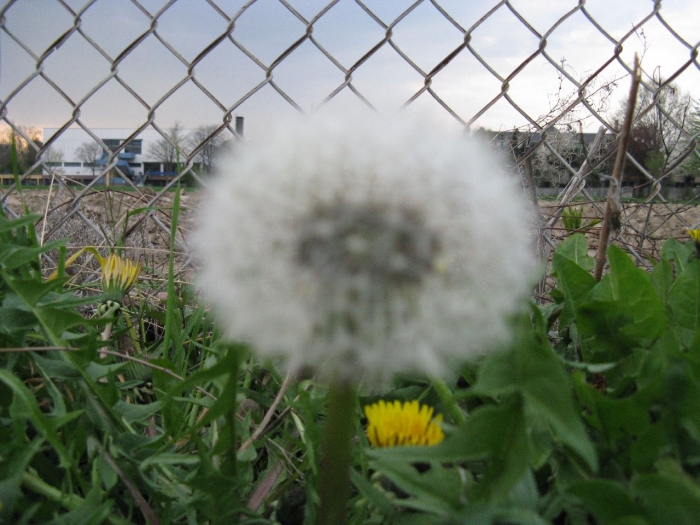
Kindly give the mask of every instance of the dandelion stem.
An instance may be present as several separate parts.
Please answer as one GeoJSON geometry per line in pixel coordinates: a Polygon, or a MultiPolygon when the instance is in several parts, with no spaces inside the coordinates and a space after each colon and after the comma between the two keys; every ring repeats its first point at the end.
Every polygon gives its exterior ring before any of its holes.
{"type": "Polygon", "coordinates": [[[290,386],[295,375],[288,371],[285,377],[278,393],[258,426],[248,439],[238,448],[237,453],[239,454],[247,448],[264,433],[276,411],[279,405],[290,386]]]}
{"type": "Polygon", "coordinates": [[[452,392],[447,385],[442,379],[435,379],[432,381],[432,385],[442,402],[445,413],[449,414],[454,423],[458,425],[465,420],[464,414],[456,401],[452,392]]]}
{"type": "Polygon", "coordinates": [[[319,478],[319,492],[321,502],[317,517],[317,525],[341,525],[345,522],[346,510],[346,505],[350,490],[350,470],[352,459],[350,444],[355,424],[355,416],[356,392],[354,386],[347,381],[340,381],[336,380],[329,386],[326,425],[319,478]]]}
{"type": "MultiPolygon", "coordinates": [[[[24,472],[21,477],[23,487],[33,492],[42,496],[68,510],[73,510],[84,504],[85,500],[78,495],[65,493],[47,483],[36,475],[28,472],[24,472]]],[[[130,522],[114,515],[109,515],[105,520],[112,525],[128,525],[130,522]]]]}
{"type": "MultiPolygon", "coordinates": [[[[110,340],[112,332],[112,323],[111,321],[106,324],[102,333],[101,334],[101,341],[106,342],[110,340]]],[[[102,348],[99,352],[99,358],[102,359],[107,356],[107,351],[102,348]]]]}

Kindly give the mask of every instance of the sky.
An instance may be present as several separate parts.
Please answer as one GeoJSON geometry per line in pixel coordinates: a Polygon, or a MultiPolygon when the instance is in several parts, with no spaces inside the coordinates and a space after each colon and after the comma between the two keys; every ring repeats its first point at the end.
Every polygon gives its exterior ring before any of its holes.
{"type": "MultiPolygon", "coordinates": [[[[383,114],[398,111],[410,100],[407,111],[461,130],[465,122],[472,128],[509,129],[528,122],[504,97],[482,111],[501,92],[503,80],[516,71],[506,94],[533,120],[542,119],[577,89],[551,63],[559,64],[574,81],[586,78],[613,57],[616,46],[601,31],[618,41],[654,11],[652,0],[586,0],[583,13],[576,0],[372,0],[100,0],[17,0],[0,3],[0,101],[6,104],[4,119],[26,126],[58,128],[70,121],[77,106],[81,123],[92,128],[137,128],[149,119],[149,109],[154,111],[156,124],[165,129],[177,122],[185,128],[221,123],[226,113],[245,117],[247,136],[264,136],[265,129],[281,118],[297,113],[354,114],[369,110],[361,97],[383,114]],[[424,90],[425,76],[466,41],[468,45],[432,77],[430,86],[440,101],[424,90]],[[545,55],[538,54],[518,72],[521,63],[538,50],[546,33],[545,55]],[[193,65],[193,61],[231,27],[231,33],[193,65]],[[76,24],[80,28],[55,49],[50,46],[76,24]],[[306,34],[312,36],[316,44],[307,38],[281,61],[277,59],[306,34]],[[359,64],[366,54],[385,39],[390,26],[392,38],[359,64]],[[153,26],[156,30],[129,51],[130,45],[153,26]],[[351,70],[351,85],[344,85],[347,70],[351,70]],[[488,12],[490,16],[470,31],[488,12]]],[[[620,60],[630,66],[635,53],[643,53],[644,79],[667,78],[689,61],[692,47],[700,42],[696,0],[663,0],[660,11],[624,41],[620,60]]],[[[589,87],[591,104],[608,116],[618,109],[628,92],[629,78],[623,66],[614,59],[589,87]]],[[[700,98],[700,61],[694,62],[674,81],[682,90],[700,98]]],[[[584,122],[586,131],[594,131],[600,123],[583,106],[570,119],[588,117],[584,122]]]]}

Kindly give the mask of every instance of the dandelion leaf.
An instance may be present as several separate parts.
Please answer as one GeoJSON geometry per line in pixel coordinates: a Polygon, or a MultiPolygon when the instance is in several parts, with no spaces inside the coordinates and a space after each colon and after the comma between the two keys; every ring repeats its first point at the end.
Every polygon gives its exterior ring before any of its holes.
{"type": "Polygon", "coordinates": [[[700,323],[700,261],[695,259],[688,263],[671,287],[669,293],[668,304],[674,321],[676,333],[684,346],[690,347],[696,337],[700,323]]]}

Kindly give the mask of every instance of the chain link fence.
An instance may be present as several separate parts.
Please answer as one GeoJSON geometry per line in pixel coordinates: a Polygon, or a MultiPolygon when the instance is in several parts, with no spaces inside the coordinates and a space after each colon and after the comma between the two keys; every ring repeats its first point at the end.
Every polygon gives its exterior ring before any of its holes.
{"type": "MultiPolygon", "coordinates": [[[[25,75],[7,80],[7,63],[3,64],[0,118],[7,128],[3,148],[12,160],[0,188],[0,200],[7,215],[17,216],[28,208],[42,216],[36,227],[43,241],[69,237],[74,246],[126,246],[149,267],[156,281],[165,272],[171,233],[173,189],[178,183],[206,183],[202,170],[207,150],[224,139],[245,140],[235,118],[271,89],[282,104],[300,113],[316,112],[349,98],[372,110],[383,82],[382,65],[389,60],[413,80],[381,95],[393,108],[422,108],[427,104],[451,124],[487,138],[507,156],[537,208],[540,231],[540,255],[545,258],[558,241],[576,228],[586,232],[595,249],[597,220],[601,218],[621,116],[615,105],[624,102],[632,66],[632,48],[642,54],[642,85],[624,179],[623,198],[627,196],[619,242],[645,266],[667,236],[679,236],[698,223],[696,178],[700,175],[699,119],[697,103],[678,84],[699,79],[698,45],[669,21],[661,1],[637,2],[635,14],[612,31],[606,15],[583,0],[577,3],[467,2],[424,0],[409,2],[254,0],[243,2],[201,0],[196,9],[219,21],[184,48],[177,34],[165,30],[167,19],[188,0],[122,2],[119,6],[145,28],[120,46],[108,48],[85,21],[105,3],[56,0],[50,7],[61,9],[53,28],[61,34],[40,50],[15,19],[26,1],[14,0],[0,7],[0,46],[15,48],[31,66],[25,75]],[[120,158],[131,141],[150,128],[178,155],[176,173],[161,187],[153,188],[126,174],[120,158]],[[107,144],[82,114],[108,85],[116,82],[146,117],[131,128],[120,145],[107,144]],[[51,136],[40,137],[22,124],[18,102],[39,78],[70,113],[51,136]],[[183,74],[154,96],[144,96],[141,82],[121,69],[142,48],[157,42],[183,74]],[[102,163],[93,163],[93,176],[78,182],[61,172],[51,154],[63,134],[80,127],[99,147],[102,163]],[[204,100],[218,121],[184,145],[160,115],[166,107],[176,113],[192,100],[204,100]],[[81,56],[68,57],[75,74],[95,80],[76,97],[51,62],[77,42],[107,62],[108,70],[85,71],[81,56]],[[234,95],[214,85],[211,75],[200,73],[207,63],[216,62],[221,76],[227,68],[219,52],[224,46],[243,60],[254,82],[234,95]],[[567,55],[588,50],[565,46],[574,21],[586,30],[591,46],[584,73],[577,73],[567,55]],[[327,20],[342,18],[352,9],[352,29],[335,40],[320,32],[327,20]],[[307,80],[315,99],[300,95],[300,86],[277,78],[288,62],[307,80]],[[311,51],[339,81],[316,78],[310,61],[308,73],[299,54],[311,51]],[[257,15],[256,38],[279,42],[274,52],[251,43],[246,24],[257,15]],[[657,41],[661,37],[668,50],[659,63],[648,67],[644,55],[657,41]],[[527,102],[533,91],[547,94],[548,106],[543,112],[527,102]],[[438,44],[427,28],[436,26],[452,36],[451,44],[438,44]],[[478,69],[479,93],[468,104],[470,80],[478,69]],[[121,176],[124,186],[104,189],[105,175],[121,176]],[[26,190],[29,183],[51,183],[45,192],[26,190]],[[534,68],[547,68],[549,75],[533,82],[534,68]],[[515,44],[494,50],[494,43],[513,37],[515,44]],[[516,125],[500,123],[495,115],[507,115],[516,125]],[[16,158],[19,150],[32,160],[22,165],[16,158]],[[280,18],[286,19],[287,29],[280,31],[280,18]],[[421,47],[434,51],[428,59],[421,47]],[[460,84],[465,94],[454,96],[460,84]]],[[[190,261],[187,252],[188,208],[196,202],[197,192],[183,194],[183,211],[175,236],[178,264],[184,281],[190,261]]],[[[107,33],[121,30],[118,23],[100,28],[107,33]]],[[[48,17],[48,10],[34,9],[34,18],[48,17]]]]}

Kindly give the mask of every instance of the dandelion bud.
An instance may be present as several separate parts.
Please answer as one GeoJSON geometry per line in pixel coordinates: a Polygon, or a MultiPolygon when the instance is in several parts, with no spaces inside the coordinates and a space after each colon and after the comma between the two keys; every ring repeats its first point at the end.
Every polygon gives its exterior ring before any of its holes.
{"type": "Polygon", "coordinates": [[[102,283],[103,293],[111,300],[120,303],[136,282],[139,276],[141,268],[140,263],[135,263],[131,260],[127,258],[122,258],[115,254],[111,254],[100,260],[102,272],[102,283]]]}

